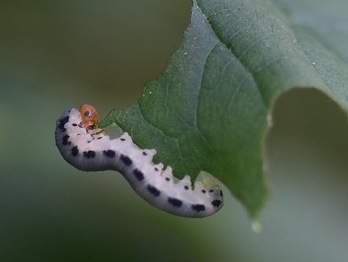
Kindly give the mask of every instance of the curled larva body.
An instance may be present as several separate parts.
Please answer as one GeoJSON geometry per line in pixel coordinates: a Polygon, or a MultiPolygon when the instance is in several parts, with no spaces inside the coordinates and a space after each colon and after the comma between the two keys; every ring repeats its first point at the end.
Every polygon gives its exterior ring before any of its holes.
{"type": "MultiPolygon", "coordinates": [[[[55,133],[56,144],[61,154],[65,160],[73,166],[84,171],[93,171],[114,170],[120,172],[127,180],[132,187],[141,197],[154,206],[160,209],[175,215],[187,217],[205,217],[211,215],[219,210],[223,205],[223,199],[222,192],[217,184],[212,179],[207,178],[195,183],[194,189],[192,187],[190,177],[186,175],[181,181],[173,176],[171,167],[164,168],[163,164],[154,164],[152,160],[157,151],[146,149],[141,149],[133,143],[131,137],[126,133],[115,139],[111,139],[105,132],[99,132],[90,128],[95,126],[95,122],[91,122],[86,123],[85,119],[82,115],[84,111],[81,106],[80,110],[75,109],[65,110],[57,122],[55,133]]],[[[89,114],[86,114],[88,122],[90,121],[89,114]]],[[[95,121],[99,119],[91,119],[95,121]]]]}

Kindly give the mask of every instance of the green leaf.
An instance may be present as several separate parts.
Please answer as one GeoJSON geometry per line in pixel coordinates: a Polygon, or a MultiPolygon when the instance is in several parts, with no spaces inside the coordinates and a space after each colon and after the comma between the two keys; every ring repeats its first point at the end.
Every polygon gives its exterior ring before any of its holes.
{"type": "MultiPolygon", "coordinates": [[[[222,181],[245,207],[252,218],[256,217],[264,202],[267,192],[263,174],[265,170],[264,153],[265,134],[270,126],[269,122],[272,106],[278,95],[291,88],[311,87],[322,91],[339,103],[343,109],[348,109],[348,69],[346,63],[348,59],[347,45],[335,44],[331,37],[347,41],[347,19],[344,15],[338,21],[324,13],[327,3],[310,0],[304,5],[302,1],[232,0],[195,0],[193,4],[191,22],[185,33],[180,47],[174,54],[164,72],[155,80],[147,84],[142,95],[137,104],[122,110],[114,110],[101,122],[100,127],[115,123],[130,134],[138,145],[144,148],[155,148],[158,152],[155,160],[173,167],[176,176],[181,178],[187,173],[195,178],[200,170],[207,171],[222,181]]],[[[339,10],[348,10],[348,3],[336,1],[339,10]]]]}

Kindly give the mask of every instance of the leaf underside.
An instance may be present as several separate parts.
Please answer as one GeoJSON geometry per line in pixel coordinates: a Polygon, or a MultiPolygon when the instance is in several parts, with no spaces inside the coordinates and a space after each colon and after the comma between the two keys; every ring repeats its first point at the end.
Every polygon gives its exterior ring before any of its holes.
{"type": "MultiPolygon", "coordinates": [[[[271,112],[271,107],[278,95],[291,88],[297,87],[316,88],[327,94],[344,109],[348,109],[348,69],[346,63],[348,59],[346,47],[329,40],[335,39],[348,40],[347,31],[339,27],[348,25],[346,15],[334,24],[333,18],[325,16],[317,6],[306,13],[306,8],[301,7],[301,1],[283,0],[272,1],[262,0],[195,0],[193,4],[191,22],[186,30],[180,47],[173,55],[164,72],[155,80],[147,84],[137,104],[123,110],[115,109],[100,123],[101,128],[115,123],[125,131],[130,133],[136,143],[143,148],[155,148],[158,153],[155,158],[155,162],[162,162],[173,167],[175,175],[180,178],[187,174],[195,178],[201,170],[208,172],[224,183],[232,193],[245,207],[252,218],[256,218],[266,198],[267,188],[263,174],[265,170],[263,151],[265,135],[270,125],[267,120],[271,112]]],[[[348,10],[348,4],[338,1],[342,10],[348,10]]],[[[319,1],[311,0],[312,5],[319,1]]]]}

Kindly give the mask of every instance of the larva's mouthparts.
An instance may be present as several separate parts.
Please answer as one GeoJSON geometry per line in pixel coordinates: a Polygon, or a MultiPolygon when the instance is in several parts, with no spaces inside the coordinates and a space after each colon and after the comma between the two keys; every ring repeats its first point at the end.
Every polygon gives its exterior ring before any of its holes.
{"type": "Polygon", "coordinates": [[[192,188],[191,178],[187,174],[181,181],[173,176],[172,168],[168,166],[165,170],[162,163],[156,165],[152,161],[153,157],[156,153],[156,149],[142,149],[135,145],[128,133],[125,133],[118,138],[112,140],[102,129],[96,129],[97,123],[99,122],[98,115],[94,107],[87,105],[83,105],[79,110],[73,109],[65,110],[57,122],[55,133],[56,144],[61,154],[65,160],[73,166],[84,171],[95,171],[114,170],[120,172],[127,180],[132,187],[141,197],[154,206],[169,213],[180,216],[187,217],[205,217],[213,214],[223,207],[223,195],[218,185],[210,177],[204,177],[195,183],[194,188],[192,188]]]}

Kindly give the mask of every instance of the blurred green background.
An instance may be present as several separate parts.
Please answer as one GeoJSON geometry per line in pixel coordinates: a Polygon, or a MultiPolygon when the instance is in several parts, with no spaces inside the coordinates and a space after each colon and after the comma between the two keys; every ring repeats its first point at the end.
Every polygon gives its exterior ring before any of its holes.
{"type": "Polygon", "coordinates": [[[136,195],[121,175],[114,172],[83,173],[70,166],[63,160],[55,146],[54,139],[55,121],[65,108],[77,107],[87,102],[96,106],[102,117],[112,109],[128,106],[135,102],[146,82],[155,78],[164,68],[171,54],[179,45],[183,31],[189,21],[191,2],[186,0],[172,1],[166,0],[134,1],[106,0],[96,1],[2,1],[0,12],[0,91],[1,125],[0,148],[0,261],[317,261],[347,261],[348,255],[348,178],[348,124],[346,115],[327,97],[312,90],[293,90],[281,97],[274,108],[274,127],[268,135],[267,146],[268,179],[271,189],[270,198],[260,217],[263,231],[257,234],[252,231],[246,212],[225,190],[225,207],[214,216],[204,219],[186,219],[172,216],[153,208],[136,195]]]}

